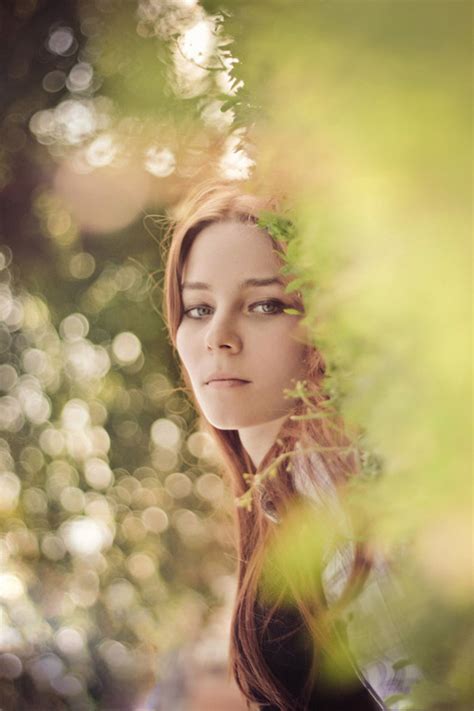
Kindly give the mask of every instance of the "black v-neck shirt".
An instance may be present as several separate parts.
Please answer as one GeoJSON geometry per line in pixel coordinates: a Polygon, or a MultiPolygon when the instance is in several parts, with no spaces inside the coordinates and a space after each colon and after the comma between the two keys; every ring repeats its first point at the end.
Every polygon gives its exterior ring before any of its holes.
{"type": "MultiPolygon", "coordinates": [[[[364,711],[380,711],[386,708],[358,678],[349,685],[338,683],[329,684],[322,676],[316,681],[307,705],[303,705],[302,695],[304,686],[312,665],[313,643],[298,611],[294,608],[285,608],[278,611],[272,618],[267,628],[263,631],[263,607],[257,603],[255,617],[258,638],[261,645],[262,654],[269,669],[273,675],[296,701],[295,711],[364,711]]],[[[260,696],[258,700],[259,708],[263,711],[282,711],[260,696]]]]}

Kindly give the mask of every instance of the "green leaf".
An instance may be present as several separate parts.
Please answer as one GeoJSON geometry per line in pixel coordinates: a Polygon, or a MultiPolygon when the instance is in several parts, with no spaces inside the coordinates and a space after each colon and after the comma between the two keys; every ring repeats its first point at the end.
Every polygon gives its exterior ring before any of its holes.
{"type": "Polygon", "coordinates": [[[289,242],[293,238],[296,232],[294,224],[290,219],[269,211],[261,211],[258,221],[258,226],[266,231],[277,240],[289,242]]]}
{"type": "Polygon", "coordinates": [[[238,97],[232,97],[223,103],[220,109],[221,112],[225,112],[232,108],[241,101],[238,97]]]}
{"type": "Polygon", "coordinates": [[[288,246],[286,255],[288,260],[290,261],[294,260],[297,261],[297,258],[299,246],[296,242],[291,242],[288,246]]]}
{"type": "Polygon", "coordinates": [[[304,284],[305,280],[303,277],[299,277],[295,279],[294,279],[290,282],[288,284],[284,289],[285,293],[290,293],[299,289],[304,284]]]}

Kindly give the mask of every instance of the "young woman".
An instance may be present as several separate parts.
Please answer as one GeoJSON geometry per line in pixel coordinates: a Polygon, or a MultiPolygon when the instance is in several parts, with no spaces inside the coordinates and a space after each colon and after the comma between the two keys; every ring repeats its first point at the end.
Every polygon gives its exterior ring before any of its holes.
{"type": "MultiPolygon", "coordinates": [[[[277,200],[257,198],[230,183],[207,183],[195,190],[182,205],[169,233],[170,242],[165,241],[166,257],[164,312],[171,340],[180,360],[183,378],[206,428],[220,448],[236,498],[244,495],[250,485],[244,473],[256,475],[274,462],[277,475],[265,478],[250,508],[236,507],[238,566],[238,587],[231,629],[230,659],[232,672],[244,696],[254,708],[287,711],[362,711],[385,708],[382,698],[407,691],[414,677],[408,666],[392,668],[401,655],[397,639],[390,649],[382,649],[375,660],[358,660],[350,646],[351,626],[323,624],[325,608],[343,600],[362,600],[365,611],[372,604],[362,590],[374,587],[374,570],[383,570],[370,561],[363,546],[350,543],[331,558],[318,585],[306,595],[294,579],[283,576],[274,602],[261,595],[261,583],[266,553],[278,534],[280,523],[295,501],[308,496],[321,513],[329,511],[339,517],[338,495],[348,478],[357,473],[358,459],[338,415],[330,411],[322,388],[325,366],[321,355],[311,342],[301,321],[304,310],[300,292],[284,292],[290,277],[281,274],[286,244],[259,226],[261,211],[280,213],[277,200]],[[355,673],[350,683],[330,683],[322,672],[335,649],[355,673]],[[307,411],[308,399],[326,417],[310,419],[291,419],[307,411]],[[306,404],[294,391],[297,381],[306,381],[306,404]]],[[[385,617],[383,602],[373,613],[385,617]]]]}

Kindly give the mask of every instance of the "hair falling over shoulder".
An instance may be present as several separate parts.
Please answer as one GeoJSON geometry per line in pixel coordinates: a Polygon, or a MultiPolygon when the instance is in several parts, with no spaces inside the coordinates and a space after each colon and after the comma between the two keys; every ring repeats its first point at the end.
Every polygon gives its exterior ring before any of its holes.
{"type": "MultiPolygon", "coordinates": [[[[257,496],[253,500],[250,510],[237,506],[234,514],[238,563],[238,585],[231,626],[230,651],[230,667],[237,683],[249,703],[264,702],[283,711],[305,711],[305,703],[317,676],[317,666],[315,662],[301,699],[292,698],[269,670],[262,655],[255,620],[255,608],[258,601],[259,583],[266,550],[277,529],[269,518],[261,499],[257,496]]],[[[340,416],[331,410],[322,387],[326,364],[316,347],[308,344],[306,387],[307,397],[314,408],[326,410],[326,417],[311,419],[290,419],[290,415],[302,415],[308,407],[301,401],[291,410],[279,433],[278,438],[261,463],[260,472],[278,457],[277,475],[266,481],[266,490],[279,514],[284,514],[295,499],[296,492],[287,458],[279,456],[295,451],[296,443],[317,449],[334,484],[340,488],[359,468],[359,461],[340,416]]],[[[244,222],[257,223],[261,211],[280,213],[281,205],[277,198],[258,197],[244,192],[241,185],[226,181],[220,182],[207,181],[193,190],[175,212],[163,244],[163,257],[165,265],[163,312],[172,345],[176,348],[176,335],[183,313],[180,286],[183,268],[192,243],[202,229],[209,224],[230,219],[244,222]]],[[[182,366],[181,373],[204,427],[216,443],[235,497],[242,497],[249,488],[243,474],[256,472],[252,461],[241,445],[237,430],[218,430],[206,420],[195,398],[186,371],[182,366]]],[[[281,594],[266,613],[265,626],[290,594],[295,606],[318,648],[323,648],[328,642],[327,626],[318,624],[322,602],[319,591],[315,590],[311,599],[304,598],[294,580],[287,579],[282,585],[281,594]]],[[[370,564],[361,545],[357,545],[352,574],[347,587],[355,586],[366,574],[370,564]]],[[[278,251],[284,253],[287,245],[272,238],[278,251]]],[[[301,299],[298,307],[304,311],[301,299]]]]}

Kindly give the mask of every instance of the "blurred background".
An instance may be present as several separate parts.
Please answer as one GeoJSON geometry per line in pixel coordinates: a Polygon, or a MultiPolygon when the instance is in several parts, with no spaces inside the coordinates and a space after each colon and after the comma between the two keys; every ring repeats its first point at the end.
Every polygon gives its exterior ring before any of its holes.
{"type": "Polygon", "coordinates": [[[430,678],[402,708],[472,709],[473,702],[471,434],[470,247],[471,205],[472,6],[462,0],[306,0],[211,1],[183,0],[5,0],[0,9],[1,66],[0,167],[1,206],[0,291],[0,700],[4,711],[66,709],[207,711],[244,708],[226,675],[229,615],[235,590],[231,497],[223,483],[220,462],[186,395],[161,317],[163,235],[175,204],[192,184],[209,177],[239,180],[255,189],[284,192],[297,211],[300,230],[290,259],[305,289],[308,324],[329,365],[328,385],[345,416],[365,431],[368,474],[378,461],[375,493],[355,501],[379,542],[391,553],[404,544],[399,573],[410,594],[406,610],[411,645],[430,678]]]}

